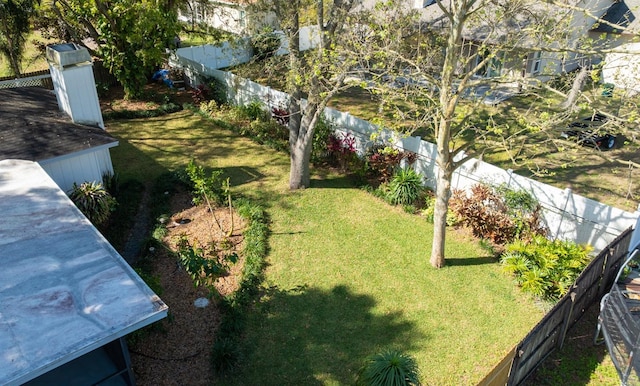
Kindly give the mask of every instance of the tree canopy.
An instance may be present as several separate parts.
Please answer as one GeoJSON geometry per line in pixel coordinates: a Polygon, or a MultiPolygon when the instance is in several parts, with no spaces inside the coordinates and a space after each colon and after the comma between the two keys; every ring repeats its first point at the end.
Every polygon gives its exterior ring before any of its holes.
{"type": "Polygon", "coordinates": [[[176,11],[177,4],[173,1],[153,0],[94,0],[90,2],[82,0],[52,0],[49,20],[61,21],[61,38],[69,38],[90,48],[92,52],[103,60],[106,66],[123,86],[127,97],[134,98],[139,96],[150,72],[164,60],[166,49],[170,47],[179,29],[176,11]]]}
{"type": "MultiPolygon", "coordinates": [[[[581,9],[563,2],[464,0],[437,0],[421,8],[409,2],[380,2],[371,6],[372,12],[364,32],[360,64],[368,71],[382,102],[381,111],[387,111],[403,123],[405,132],[426,127],[431,131],[437,150],[436,198],[434,216],[435,227],[430,261],[435,268],[445,265],[445,241],[446,217],[454,171],[472,156],[480,156],[489,144],[514,148],[531,137],[544,138],[543,133],[554,136],[550,129],[570,116],[578,98],[555,88],[551,79],[579,68],[591,68],[591,56],[609,49],[588,36],[590,26],[597,22],[606,9],[581,9]],[[532,93],[549,91],[565,97],[568,102],[564,108],[551,108],[528,117],[518,130],[499,125],[490,117],[479,114],[486,98],[505,85],[517,86],[521,92],[532,93]]],[[[514,120],[526,118],[514,116],[514,120]]]]}

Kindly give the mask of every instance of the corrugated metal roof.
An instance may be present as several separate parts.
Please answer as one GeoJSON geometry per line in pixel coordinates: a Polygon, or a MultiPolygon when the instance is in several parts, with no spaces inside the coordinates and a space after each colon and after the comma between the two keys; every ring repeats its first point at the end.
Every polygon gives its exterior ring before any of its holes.
{"type": "Polygon", "coordinates": [[[20,384],[76,358],[92,350],[166,316],[168,308],[148,287],[108,242],[82,214],[37,163],[17,160],[0,160],[0,212],[3,216],[0,226],[0,341],[0,385],[20,384]]]}
{"type": "Polygon", "coordinates": [[[100,146],[117,146],[117,140],[104,130],[96,127],[74,124],[66,114],[60,112],[55,95],[51,91],[35,87],[7,89],[0,90],[0,159],[21,159],[33,161],[41,161],[100,146]]]}

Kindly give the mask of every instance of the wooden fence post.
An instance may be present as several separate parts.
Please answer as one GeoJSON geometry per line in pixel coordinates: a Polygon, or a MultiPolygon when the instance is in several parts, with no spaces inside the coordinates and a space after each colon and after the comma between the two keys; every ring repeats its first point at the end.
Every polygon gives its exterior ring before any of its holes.
{"type": "Polygon", "coordinates": [[[572,291],[570,294],[571,301],[571,305],[569,309],[568,315],[565,315],[563,325],[560,336],[558,338],[558,349],[562,349],[563,345],[570,323],[573,313],[575,302],[576,292],[572,291]]]}

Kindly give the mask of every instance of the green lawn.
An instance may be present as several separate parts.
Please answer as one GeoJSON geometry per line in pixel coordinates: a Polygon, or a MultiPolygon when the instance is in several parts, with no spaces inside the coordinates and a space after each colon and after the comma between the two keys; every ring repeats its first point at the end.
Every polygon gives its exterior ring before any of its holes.
{"type": "Polygon", "coordinates": [[[520,340],[541,317],[542,313],[512,285],[511,280],[501,273],[499,265],[473,240],[461,233],[450,231],[447,245],[448,266],[440,270],[432,269],[428,262],[433,227],[423,219],[391,207],[352,185],[346,178],[321,170],[314,170],[311,188],[290,193],[287,188],[289,156],[256,144],[189,112],[183,112],[153,119],[107,122],[108,131],[119,139],[121,145],[112,150],[114,165],[124,181],[132,178],[146,183],[166,171],[181,168],[192,158],[206,167],[221,168],[229,175],[234,189],[258,200],[266,207],[271,220],[270,252],[268,256],[263,295],[249,319],[246,338],[249,347],[240,372],[226,381],[239,385],[352,385],[357,370],[365,357],[387,347],[401,348],[417,358],[424,384],[445,385],[475,384],[520,340]]]}
{"type": "MultiPolygon", "coordinates": [[[[55,42],[45,39],[37,32],[32,32],[27,39],[27,43],[25,46],[22,64],[22,72],[26,73],[48,69],[48,65],[43,51],[41,51],[38,47],[46,44],[55,43],[55,42]]],[[[0,55],[0,77],[9,76],[11,72],[10,69],[10,63],[4,56],[0,55]]]]}

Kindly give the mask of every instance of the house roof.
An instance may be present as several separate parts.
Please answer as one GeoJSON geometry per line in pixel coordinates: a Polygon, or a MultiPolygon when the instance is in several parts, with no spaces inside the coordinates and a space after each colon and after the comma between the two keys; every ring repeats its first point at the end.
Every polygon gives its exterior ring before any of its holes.
{"type": "Polygon", "coordinates": [[[596,23],[591,31],[620,34],[637,34],[640,30],[640,19],[637,17],[640,16],[640,0],[625,0],[616,2],[610,7],[602,17],[602,20],[618,26],[623,27],[623,29],[618,28],[606,23],[596,23]]]}
{"type": "MultiPolygon", "coordinates": [[[[542,47],[550,44],[538,30],[531,27],[546,23],[552,25],[571,18],[574,12],[570,6],[578,6],[581,0],[565,0],[566,7],[546,2],[538,2],[532,1],[525,6],[521,3],[508,0],[490,1],[483,1],[476,2],[471,13],[474,13],[473,20],[466,23],[462,32],[464,38],[473,41],[481,41],[493,44],[499,43],[510,37],[517,39],[518,45],[522,47],[542,47]]],[[[422,25],[434,30],[442,30],[447,28],[450,22],[438,4],[434,1],[420,0],[424,7],[415,7],[415,0],[410,0],[402,3],[405,8],[416,12],[422,25]]],[[[363,0],[362,7],[366,9],[374,9],[377,0],[363,0]]],[[[442,0],[441,4],[446,8],[450,7],[451,0],[442,0]]],[[[603,13],[605,8],[590,10],[597,14],[603,13]]],[[[584,32],[588,32],[588,26],[584,32]]]]}
{"type": "Polygon", "coordinates": [[[0,165],[0,210],[4,220],[0,222],[0,346],[0,385],[19,385],[67,362],[166,316],[168,308],[149,288],[107,241],[82,214],[40,166],[34,162],[18,160],[1,160],[0,165]]]}
{"type": "Polygon", "coordinates": [[[81,151],[100,146],[112,147],[118,144],[117,140],[102,129],[73,123],[67,115],[59,110],[55,94],[51,91],[41,88],[31,87],[0,90],[0,147],[0,159],[20,159],[32,161],[41,161],[81,151]]]}

